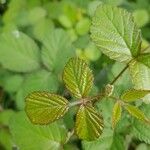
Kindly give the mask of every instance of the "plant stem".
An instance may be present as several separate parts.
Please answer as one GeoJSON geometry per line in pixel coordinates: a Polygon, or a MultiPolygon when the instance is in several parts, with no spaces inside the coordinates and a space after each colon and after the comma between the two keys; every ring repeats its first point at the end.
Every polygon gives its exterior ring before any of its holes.
{"type": "Polygon", "coordinates": [[[126,70],[127,70],[128,66],[127,64],[122,70],[114,79],[110,84],[113,85],[119,78],[126,70]]]}
{"type": "Polygon", "coordinates": [[[72,129],[72,130],[68,132],[66,139],[64,143],[65,144],[68,142],[73,135],[74,133],[74,129],[72,129]]]}

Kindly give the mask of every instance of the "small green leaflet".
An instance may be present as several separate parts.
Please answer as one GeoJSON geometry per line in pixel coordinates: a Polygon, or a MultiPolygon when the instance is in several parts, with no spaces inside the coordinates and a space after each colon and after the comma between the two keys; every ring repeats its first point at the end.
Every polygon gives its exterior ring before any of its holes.
{"type": "Polygon", "coordinates": [[[116,125],[119,121],[121,117],[122,110],[121,103],[118,101],[117,101],[114,106],[113,108],[112,119],[112,125],[113,129],[114,129],[116,125]]]}
{"type": "Polygon", "coordinates": [[[142,63],[146,66],[150,68],[150,53],[143,53],[145,54],[141,54],[141,55],[137,57],[137,61],[141,62],[142,63]]]}
{"type": "Polygon", "coordinates": [[[77,58],[71,58],[66,65],[64,69],[63,78],[63,80],[67,89],[77,98],[82,98],[87,96],[90,91],[93,84],[93,76],[92,72],[85,62],[81,59],[77,58]]]}
{"type": "Polygon", "coordinates": [[[122,100],[126,102],[130,102],[140,99],[144,97],[148,94],[150,94],[150,90],[140,90],[133,89],[129,90],[123,93],[123,95],[121,97],[122,100]]]}
{"type": "Polygon", "coordinates": [[[134,117],[140,120],[144,121],[148,121],[148,120],[142,111],[136,107],[132,105],[130,105],[128,104],[123,107],[134,117]]]}
{"type": "Polygon", "coordinates": [[[82,139],[87,140],[89,141],[97,139],[102,133],[103,129],[103,120],[102,116],[98,114],[94,108],[89,104],[85,104],[87,105],[81,105],[77,113],[75,127],[75,132],[81,140],[82,139]]]}
{"type": "Polygon", "coordinates": [[[30,94],[29,94],[26,99],[26,108],[25,108],[27,115],[31,121],[32,123],[37,124],[47,124],[52,122],[62,117],[68,110],[68,104],[69,102],[64,98],[58,95],[53,94],[46,92],[34,92],[30,94]]]}
{"type": "Polygon", "coordinates": [[[40,54],[39,49],[35,42],[29,37],[25,34],[16,30],[17,31],[9,32],[1,34],[0,39],[1,50],[0,51],[0,62],[4,68],[8,69],[12,71],[21,72],[29,72],[38,69],[40,66],[40,54]]]}
{"type": "Polygon", "coordinates": [[[100,49],[101,51],[112,59],[122,62],[127,62],[129,61],[133,58],[131,57],[135,57],[139,54],[141,46],[141,33],[140,31],[135,24],[133,20],[133,16],[125,10],[123,9],[107,5],[100,5],[97,9],[92,21],[91,34],[91,38],[100,49]]]}

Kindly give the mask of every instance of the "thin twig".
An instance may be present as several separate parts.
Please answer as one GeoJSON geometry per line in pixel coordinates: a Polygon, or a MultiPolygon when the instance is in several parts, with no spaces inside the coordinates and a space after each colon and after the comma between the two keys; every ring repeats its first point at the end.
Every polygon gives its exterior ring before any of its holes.
{"type": "Polygon", "coordinates": [[[128,66],[127,64],[123,69],[114,79],[110,84],[113,85],[123,73],[127,70],[128,66]]]}
{"type": "Polygon", "coordinates": [[[141,50],[142,53],[146,51],[146,50],[150,48],[150,45],[147,46],[147,47],[141,50]]]}
{"type": "Polygon", "coordinates": [[[72,129],[72,130],[68,132],[66,139],[64,143],[65,145],[67,143],[74,134],[74,129],[72,129]]]}

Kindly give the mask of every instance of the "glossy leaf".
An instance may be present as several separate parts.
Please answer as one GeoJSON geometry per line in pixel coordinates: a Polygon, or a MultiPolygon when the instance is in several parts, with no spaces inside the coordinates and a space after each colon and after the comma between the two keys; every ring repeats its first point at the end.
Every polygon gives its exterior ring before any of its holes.
{"type": "Polygon", "coordinates": [[[40,66],[40,62],[39,64],[40,59],[40,55],[39,50],[35,42],[29,37],[23,33],[20,32],[16,30],[16,31],[1,34],[0,39],[1,50],[0,51],[0,62],[4,68],[8,69],[12,71],[21,72],[29,72],[38,69],[40,66]]]}
{"type": "Polygon", "coordinates": [[[114,106],[113,108],[112,119],[112,126],[114,129],[117,123],[118,123],[121,118],[122,109],[121,104],[119,101],[117,101],[114,106]]]}
{"type": "Polygon", "coordinates": [[[65,127],[62,123],[58,122],[55,122],[49,125],[44,126],[38,125],[33,125],[27,117],[25,113],[24,112],[20,112],[15,115],[14,115],[10,121],[10,129],[13,141],[13,145],[14,144],[19,148],[17,149],[26,150],[60,150],[61,145],[65,140],[67,135],[67,131],[65,127]]]}
{"type": "Polygon", "coordinates": [[[127,102],[131,102],[142,98],[148,94],[150,94],[150,90],[140,90],[132,89],[130,90],[129,90],[123,93],[123,95],[121,97],[122,100],[127,102]]]}
{"type": "Polygon", "coordinates": [[[98,114],[94,108],[90,105],[81,105],[77,113],[75,127],[75,131],[79,138],[82,139],[90,141],[93,140],[97,139],[102,133],[103,127],[103,120],[102,116],[98,114]]]}
{"type": "Polygon", "coordinates": [[[140,54],[142,55],[138,56],[137,61],[138,61],[142,63],[146,66],[150,68],[150,53],[146,53],[144,54],[140,54]]]}
{"type": "Polygon", "coordinates": [[[85,62],[81,59],[77,58],[71,58],[66,65],[64,69],[63,78],[63,80],[67,89],[76,97],[79,98],[86,97],[90,91],[93,84],[93,76],[92,72],[85,62]]]}
{"type": "Polygon", "coordinates": [[[53,94],[46,92],[34,92],[30,94],[26,97],[26,112],[28,116],[32,123],[37,124],[47,124],[52,122],[60,118],[67,112],[68,108],[68,101],[64,98],[58,95],[53,94]]]}
{"type": "MultiPolygon", "coordinates": [[[[132,83],[134,84],[134,88],[139,90],[143,89],[144,90],[150,90],[150,68],[149,68],[143,64],[139,62],[138,62],[135,60],[133,60],[129,65],[129,70],[131,75],[132,83]]],[[[143,98],[144,102],[149,103],[150,103],[150,94],[147,95],[143,98]]]]}
{"type": "Polygon", "coordinates": [[[134,117],[138,119],[143,121],[147,121],[147,119],[143,112],[141,110],[136,107],[132,105],[130,105],[128,104],[123,107],[134,117]]]}
{"type": "Polygon", "coordinates": [[[140,31],[136,26],[133,20],[133,19],[132,15],[125,10],[123,9],[107,5],[100,5],[97,9],[94,17],[93,18],[91,30],[91,35],[92,39],[102,52],[111,58],[121,62],[127,62],[132,59],[133,56],[137,56],[139,54],[141,45],[141,36],[140,31]]]}

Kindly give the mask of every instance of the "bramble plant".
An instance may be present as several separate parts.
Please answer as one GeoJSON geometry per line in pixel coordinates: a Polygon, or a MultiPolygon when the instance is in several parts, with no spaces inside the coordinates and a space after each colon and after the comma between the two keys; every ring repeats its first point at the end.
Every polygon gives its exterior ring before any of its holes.
{"type": "Polygon", "coordinates": [[[141,32],[136,25],[132,16],[130,13],[123,9],[112,6],[106,5],[100,5],[96,10],[95,14],[92,21],[91,30],[91,38],[98,48],[100,48],[103,53],[112,59],[126,64],[125,68],[120,72],[112,82],[107,84],[104,89],[103,89],[94,96],[89,94],[91,90],[93,85],[94,79],[92,72],[84,60],[77,58],[72,58],[67,62],[63,72],[62,76],[65,86],[72,95],[76,100],[72,102],[68,101],[66,98],[59,95],[41,91],[37,92],[33,92],[26,97],[26,107],[25,109],[28,116],[32,123],[37,124],[45,125],[53,122],[59,119],[65,115],[71,107],[77,106],[78,108],[76,115],[75,127],[73,131],[81,139],[90,141],[99,138],[103,132],[104,124],[103,118],[101,114],[96,111],[95,104],[100,102],[105,98],[111,99],[115,101],[112,114],[112,128],[115,129],[116,125],[120,121],[122,114],[122,109],[124,109],[132,116],[138,119],[143,121],[148,124],[150,124],[150,121],[138,107],[133,104],[137,100],[145,98],[149,99],[150,90],[148,86],[142,83],[146,82],[147,76],[146,69],[150,68],[150,53],[146,51],[147,49],[142,50],[141,45],[142,41],[141,36],[141,32]],[[115,83],[119,78],[128,68],[130,72],[133,83],[135,85],[133,89],[128,89],[119,97],[113,94],[113,90],[115,87],[115,83]]]}

